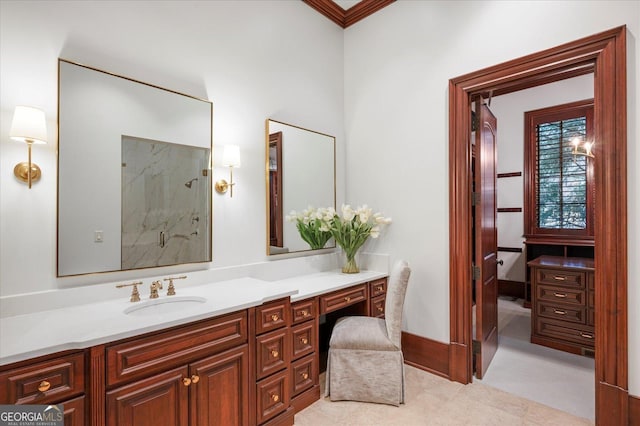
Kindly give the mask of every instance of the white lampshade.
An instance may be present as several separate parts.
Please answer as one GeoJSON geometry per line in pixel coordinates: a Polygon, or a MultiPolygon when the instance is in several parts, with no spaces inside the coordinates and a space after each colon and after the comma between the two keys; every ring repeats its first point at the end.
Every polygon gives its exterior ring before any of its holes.
{"type": "Polygon", "coordinates": [[[14,113],[12,124],[9,135],[11,139],[24,142],[31,142],[37,144],[46,144],[47,136],[45,114],[42,110],[36,108],[25,106],[17,106],[14,113]]]}
{"type": "Polygon", "coordinates": [[[224,149],[223,158],[223,163],[222,161],[223,166],[239,168],[241,166],[240,153],[239,146],[235,145],[225,145],[224,149]]]}

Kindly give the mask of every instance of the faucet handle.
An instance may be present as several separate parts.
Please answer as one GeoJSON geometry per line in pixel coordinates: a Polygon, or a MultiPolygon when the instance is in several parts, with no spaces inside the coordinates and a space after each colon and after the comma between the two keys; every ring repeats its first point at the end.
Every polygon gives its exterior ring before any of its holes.
{"type": "Polygon", "coordinates": [[[139,302],[140,300],[140,296],[139,292],[137,288],[138,285],[142,285],[144,283],[141,281],[137,281],[135,282],[124,284],[120,284],[116,285],[116,288],[121,288],[126,287],[133,286],[132,292],[131,295],[130,302],[139,302]]]}
{"type": "Polygon", "coordinates": [[[187,277],[186,275],[182,275],[184,276],[174,277],[164,278],[164,281],[169,281],[169,285],[167,291],[167,295],[169,296],[174,295],[176,294],[174,285],[173,280],[180,279],[186,279],[187,277]]]}
{"type": "Polygon", "coordinates": [[[159,297],[158,290],[163,288],[162,282],[159,280],[155,281],[153,281],[150,287],[150,299],[155,299],[159,297]]]}

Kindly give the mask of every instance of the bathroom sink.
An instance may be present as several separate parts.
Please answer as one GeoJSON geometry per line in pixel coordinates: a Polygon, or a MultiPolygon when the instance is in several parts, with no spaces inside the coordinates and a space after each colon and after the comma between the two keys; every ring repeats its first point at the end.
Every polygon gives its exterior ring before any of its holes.
{"type": "Polygon", "coordinates": [[[153,299],[142,302],[138,302],[131,306],[127,307],[124,311],[125,314],[135,316],[161,315],[178,312],[181,312],[197,306],[207,301],[207,299],[199,296],[167,296],[156,299],[153,299]]]}

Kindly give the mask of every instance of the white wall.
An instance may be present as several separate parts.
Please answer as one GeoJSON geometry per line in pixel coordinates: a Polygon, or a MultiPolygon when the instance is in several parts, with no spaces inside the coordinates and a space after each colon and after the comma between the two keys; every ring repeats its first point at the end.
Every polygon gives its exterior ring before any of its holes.
{"type": "Polygon", "coordinates": [[[639,136],[637,116],[639,54],[637,38],[640,33],[640,3],[619,1],[555,2],[499,1],[486,2],[466,1],[416,1],[400,0],[346,30],[345,35],[345,135],[348,142],[346,154],[346,197],[352,203],[366,202],[383,210],[395,219],[386,236],[375,249],[409,261],[413,268],[411,285],[408,290],[404,328],[410,332],[444,342],[449,342],[448,175],[448,82],[451,78],[626,24],[628,31],[628,101],[629,291],[629,385],[632,394],[640,394],[640,328],[632,326],[640,323],[640,266],[636,259],[640,248],[640,175],[634,170],[640,166],[640,153],[636,146],[639,136]],[[540,22],[544,22],[545,31],[540,31],[540,22]]]}
{"type": "MultiPolygon", "coordinates": [[[[166,1],[150,2],[4,1],[0,2],[0,201],[0,296],[42,291],[94,283],[115,281],[185,270],[179,267],[56,279],[56,179],[57,61],[59,57],[212,101],[213,113],[214,167],[218,165],[217,146],[228,144],[241,145],[242,167],[234,172],[234,198],[214,193],[213,263],[190,268],[218,268],[266,260],[265,119],[270,118],[335,135],[339,153],[343,145],[343,30],[301,1],[166,1]],[[42,167],[43,177],[29,190],[12,176],[13,165],[26,159],[26,146],[10,140],[8,134],[14,107],[19,104],[39,106],[46,111],[50,144],[33,147],[33,160],[42,167]]],[[[228,169],[217,168],[212,179],[228,178],[228,169]]],[[[338,194],[343,192],[339,183],[338,194]]]]}
{"type": "MultiPolygon", "coordinates": [[[[594,79],[592,74],[515,92],[493,98],[490,108],[498,120],[497,143],[497,173],[523,172],[524,164],[524,113],[532,110],[593,98],[594,79]]],[[[497,213],[498,246],[519,248],[523,248],[524,212],[497,213]]],[[[524,185],[523,176],[497,179],[497,208],[524,207],[524,185]]],[[[498,267],[498,279],[524,282],[526,278],[526,253],[500,252],[498,257],[504,261],[504,265],[498,267]]]]}

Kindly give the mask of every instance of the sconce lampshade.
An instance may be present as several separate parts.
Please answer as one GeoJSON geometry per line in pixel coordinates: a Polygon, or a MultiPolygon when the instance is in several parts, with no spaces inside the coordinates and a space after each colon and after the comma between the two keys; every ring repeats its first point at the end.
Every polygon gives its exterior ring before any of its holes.
{"type": "Polygon", "coordinates": [[[47,138],[45,114],[42,110],[36,108],[25,106],[17,106],[15,110],[11,128],[9,135],[11,139],[24,142],[38,144],[46,144],[47,138]]]}
{"type": "Polygon", "coordinates": [[[241,166],[239,146],[235,145],[225,145],[223,156],[223,166],[239,168],[241,166]]]}

